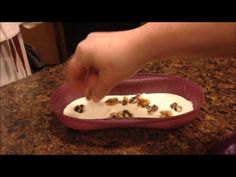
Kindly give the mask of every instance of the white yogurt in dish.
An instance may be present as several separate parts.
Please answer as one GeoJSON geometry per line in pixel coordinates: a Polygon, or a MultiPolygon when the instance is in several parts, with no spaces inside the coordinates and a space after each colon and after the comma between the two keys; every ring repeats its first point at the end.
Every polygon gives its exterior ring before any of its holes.
{"type": "Polygon", "coordinates": [[[142,94],[141,93],[141,97],[149,100],[150,102],[150,106],[154,104],[158,106],[158,110],[152,114],[151,115],[147,113],[147,109],[146,109],[142,107],[138,107],[137,104],[132,104],[128,103],[127,105],[118,104],[111,106],[106,105],[105,101],[110,98],[116,97],[120,100],[122,100],[124,96],[128,97],[129,99],[136,95],[109,95],[104,97],[100,102],[96,103],[92,101],[88,101],[85,97],[80,98],[73,101],[64,108],[63,114],[67,116],[82,119],[103,119],[110,118],[111,113],[120,111],[127,110],[133,114],[133,117],[152,118],[159,118],[161,114],[159,112],[168,110],[172,111],[172,116],[175,116],[183,114],[189,112],[193,110],[193,105],[191,101],[186,99],[183,97],[178,95],[167,93],[152,93],[144,94],[146,93],[142,94]],[[171,109],[170,105],[174,103],[175,101],[178,105],[182,107],[182,111],[180,112],[174,111],[176,110],[171,109]],[[84,106],[84,111],[81,113],[76,112],[74,109],[77,105],[81,105],[82,103],[84,106]]]}

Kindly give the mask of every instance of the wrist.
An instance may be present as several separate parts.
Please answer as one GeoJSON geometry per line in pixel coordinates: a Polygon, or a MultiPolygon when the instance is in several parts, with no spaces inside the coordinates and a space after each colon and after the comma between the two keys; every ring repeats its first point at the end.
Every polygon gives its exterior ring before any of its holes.
{"type": "Polygon", "coordinates": [[[149,61],[151,61],[155,59],[159,59],[165,57],[166,53],[167,53],[166,49],[167,44],[166,39],[166,35],[162,26],[157,23],[151,24],[153,23],[148,23],[140,27],[130,31],[130,36],[132,36],[131,41],[130,43],[133,49],[134,53],[136,57],[136,62],[139,62],[140,64],[144,64],[149,61]]]}

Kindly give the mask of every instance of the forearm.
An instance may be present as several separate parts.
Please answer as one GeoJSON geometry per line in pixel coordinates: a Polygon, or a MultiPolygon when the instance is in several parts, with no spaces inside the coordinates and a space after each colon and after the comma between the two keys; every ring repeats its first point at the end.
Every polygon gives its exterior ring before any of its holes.
{"type": "Polygon", "coordinates": [[[235,57],[236,45],[236,31],[235,23],[148,23],[138,28],[133,30],[131,37],[133,39],[136,53],[139,57],[139,59],[147,61],[159,58],[162,58],[175,55],[179,55],[212,56],[219,56],[235,57]]]}

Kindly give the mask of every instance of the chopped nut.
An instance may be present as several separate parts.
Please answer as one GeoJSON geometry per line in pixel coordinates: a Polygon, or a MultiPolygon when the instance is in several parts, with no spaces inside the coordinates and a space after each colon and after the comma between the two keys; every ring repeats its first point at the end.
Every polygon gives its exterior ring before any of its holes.
{"type": "Polygon", "coordinates": [[[182,107],[181,106],[177,106],[175,110],[177,112],[181,112],[182,111],[182,107]]]}
{"type": "Polygon", "coordinates": [[[120,111],[118,112],[117,113],[117,117],[122,118],[123,116],[122,112],[120,111]]]}
{"type": "Polygon", "coordinates": [[[129,117],[133,117],[133,114],[131,113],[127,110],[123,110],[121,113],[121,111],[117,112],[114,112],[110,114],[110,117],[113,118],[122,118],[129,117]]]}
{"type": "Polygon", "coordinates": [[[133,114],[131,113],[127,110],[123,110],[123,117],[133,117],[133,114]]]}
{"type": "Polygon", "coordinates": [[[153,106],[148,106],[146,107],[147,111],[151,111],[152,107],[153,106]]]}
{"type": "Polygon", "coordinates": [[[171,109],[174,109],[177,105],[177,103],[175,102],[170,105],[171,109]]]}
{"type": "Polygon", "coordinates": [[[81,113],[85,110],[82,109],[84,109],[84,105],[82,104],[80,105],[75,106],[74,111],[80,113],[81,113]]]}
{"type": "Polygon", "coordinates": [[[128,97],[124,96],[122,102],[121,102],[123,106],[128,104],[128,100],[129,102],[128,97]]]}
{"type": "Polygon", "coordinates": [[[124,113],[122,113],[122,117],[124,118],[128,118],[130,116],[128,114],[124,113]]]}
{"type": "Polygon", "coordinates": [[[114,97],[115,98],[111,98],[105,101],[106,105],[108,106],[112,106],[118,104],[119,100],[118,102],[118,98],[114,97]]]}
{"type": "Polygon", "coordinates": [[[161,115],[160,117],[164,118],[165,117],[171,117],[172,115],[172,111],[168,110],[164,110],[166,111],[160,111],[161,115]]]}
{"type": "Polygon", "coordinates": [[[130,105],[131,104],[133,104],[138,103],[138,99],[133,97],[129,100],[130,105]]]}
{"type": "Polygon", "coordinates": [[[155,103],[152,107],[153,112],[154,111],[157,111],[158,110],[158,106],[155,105],[155,103]]]}
{"type": "Polygon", "coordinates": [[[150,102],[148,99],[140,98],[142,99],[138,99],[138,106],[145,107],[149,106],[150,102]]]}
{"type": "Polygon", "coordinates": [[[110,114],[111,119],[112,118],[116,118],[117,116],[117,114],[118,113],[114,112],[110,114]]]}
{"type": "Polygon", "coordinates": [[[177,112],[181,112],[182,111],[182,107],[180,106],[175,102],[176,103],[174,103],[170,105],[171,109],[175,110],[177,112]]]}
{"type": "Polygon", "coordinates": [[[133,104],[138,103],[138,100],[141,94],[139,94],[135,96],[130,98],[129,103],[133,104]]]}
{"type": "Polygon", "coordinates": [[[147,107],[148,111],[149,116],[150,115],[157,111],[158,109],[158,107],[154,104],[153,106],[149,106],[147,107]]]}

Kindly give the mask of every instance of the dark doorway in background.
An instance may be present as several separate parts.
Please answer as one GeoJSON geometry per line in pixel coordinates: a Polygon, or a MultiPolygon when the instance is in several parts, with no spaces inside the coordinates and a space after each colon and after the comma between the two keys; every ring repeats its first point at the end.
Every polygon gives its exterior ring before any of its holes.
{"type": "Polygon", "coordinates": [[[139,24],[141,23],[65,23],[63,24],[64,28],[65,37],[68,53],[69,56],[73,54],[78,43],[84,39],[85,39],[87,35],[91,32],[100,31],[110,31],[125,30],[135,28],[141,25],[139,24]]]}

